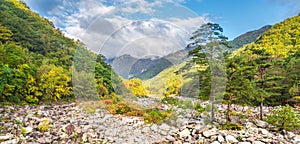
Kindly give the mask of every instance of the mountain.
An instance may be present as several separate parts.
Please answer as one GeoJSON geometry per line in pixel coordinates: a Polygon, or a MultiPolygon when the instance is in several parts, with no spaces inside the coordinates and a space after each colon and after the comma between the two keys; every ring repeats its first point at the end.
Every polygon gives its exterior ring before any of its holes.
{"type": "MultiPolygon", "coordinates": [[[[116,72],[124,78],[130,78],[134,77],[139,78],[143,80],[151,79],[152,78],[165,69],[175,64],[179,64],[180,62],[184,61],[184,57],[186,57],[188,52],[189,51],[193,49],[183,49],[185,50],[180,50],[159,58],[158,57],[146,58],[135,58],[129,55],[123,55],[114,59],[109,60],[108,62],[111,63],[116,72]]],[[[248,44],[255,41],[260,35],[272,27],[269,25],[267,25],[257,30],[251,31],[250,31],[246,33],[239,36],[233,40],[229,42],[232,47],[233,45],[232,51],[241,47],[246,44],[248,44]]]]}
{"type": "Polygon", "coordinates": [[[248,44],[255,41],[259,36],[268,30],[272,27],[271,25],[267,25],[257,30],[250,31],[237,37],[231,41],[229,42],[231,46],[233,46],[232,50],[234,50],[242,47],[243,45],[248,44]]]}
{"type": "Polygon", "coordinates": [[[116,72],[117,73],[124,78],[127,79],[134,78],[132,77],[143,79],[141,80],[146,80],[151,78],[155,76],[162,71],[170,66],[178,64],[184,61],[186,57],[188,52],[191,49],[183,49],[185,50],[180,50],[163,57],[155,57],[141,58],[139,59],[127,54],[117,57],[113,59],[107,60],[112,66],[112,67],[116,72]]]}
{"type": "Polygon", "coordinates": [[[115,58],[111,60],[110,60],[112,67],[116,72],[119,75],[126,79],[128,79],[130,75],[130,71],[132,67],[136,62],[138,59],[134,57],[131,56],[131,55],[125,54],[127,55],[123,55],[115,58]]]}
{"type": "Polygon", "coordinates": [[[1,0],[0,3],[0,88],[0,103],[10,104],[8,103],[25,104],[27,103],[36,104],[40,102],[63,100],[74,100],[77,96],[86,98],[89,94],[94,97],[99,98],[97,93],[102,96],[108,95],[114,91],[112,87],[111,76],[114,73],[110,66],[105,63],[102,57],[87,50],[81,42],[73,40],[64,36],[60,30],[54,27],[53,23],[47,19],[41,17],[30,9],[24,2],[13,0],[1,0]],[[88,82],[94,87],[87,87],[88,82]],[[96,84],[98,89],[94,89],[96,84]],[[95,72],[94,74],[89,72],[95,72]]]}
{"type": "Polygon", "coordinates": [[[300,48],[300,38],[299,40],[300,34],[299,24],[300,22],[300,15],[293,17],[285,20],[273,26],[267,31],[260,36],[255,42],[245,46],[245,49],[248,50],[263,49],[274,56],[279,57],[287,57],[293,54],[299,50],[300,48]]]}

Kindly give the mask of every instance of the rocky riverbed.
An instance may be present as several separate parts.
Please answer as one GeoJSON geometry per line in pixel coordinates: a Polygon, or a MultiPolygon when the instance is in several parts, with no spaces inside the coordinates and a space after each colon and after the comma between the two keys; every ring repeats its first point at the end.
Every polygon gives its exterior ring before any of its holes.
{"type": "MultiPolygon", "coordinates": [[[[0,144],[28,143],[52,143],[56,144],[67,143],[78,143],[82,142],[89,143],[106,143],[129,144],[136,143],[140,144],[157,143],[174,143],[178,144],[185,143],[212,143],[216,144],[221,143],[259,144],[268,143],[292,143],[296,144],[300,143],[300,136],[293,133],[285,131],[280,132],[271,132],[271,127],[268,123],[254,119],[243,121],[244,130],[236,131],[220,130],[212,125],[207,125],[203,122],[206,116],[202,115],[198,116],[194,115],[193,110],[185,110],[178,108],[174,108],[181,113],[176,120],[173,120],[166,123],[156,124],[146,124],[142,118],[134,117],[128,117],[117,115],[112,115],[106,112],[106,110],[99,108],[92,114],[88,113],[75,103],[70,104],[50,106],[10,106],[0,107],[0,144]]],[[[221,115],[217,117],[217,122],[221,123],[223,119],[221,115]]],[[[240,107],[234,106],[235,109],[243,109],[240,107]]],[[[165,105],[165,109],[172,106],[165,105]]]]}

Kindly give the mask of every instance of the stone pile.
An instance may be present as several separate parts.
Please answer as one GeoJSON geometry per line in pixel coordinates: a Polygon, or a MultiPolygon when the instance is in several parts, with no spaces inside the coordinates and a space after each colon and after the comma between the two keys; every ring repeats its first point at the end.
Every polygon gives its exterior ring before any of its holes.
{"type": "MultiPolygon", "coordinates": [[[[250,119],[242,122],[244,129],[240,131],[226,130],[220,130],[215,127],[224,122],[224,118],[219,115],[216,116],[217,122],[213,125],[206,125],[204,121],[207,117],[202,114],[199,116],[195,115],[193,110],[176,108],[171,106],[163,106],[167,108],[173,108],[180,114],[176,120],[172,120],[166,123],[156,124],[146,124],[142,118],[134,117],[128,117],[117,115],[112,115],[108,113],[103,109],[96,109],[94,114],[87,113],[75,103],[70,104],[50,106],[10,106],[0,107],[0,144],[31,143],[51,143],[55,144],[66,143],[72,144],[81,142],[92,143],[106,143],[129,144],[136,143],[140,144],[157,143],[175,143],[179,144],[184,143],[211,143],[215,144],[222,143],[256,144],[267,143],[287,143],[296,144],[300,143],[300,136],[291,132],[283,131],[281,133],[271,131],[271,127],[268,123],[254,119],[250,119]]],[[[234,109],[243,111],[243,107],[234,106],[234,109]]],[[[250,109],[255,113],[256,109],[250,109]]],[[[145,99],[141,102],[147,103],[145,99]]],[[[224,108],[220,106],[221,111],[224,108]]]]}

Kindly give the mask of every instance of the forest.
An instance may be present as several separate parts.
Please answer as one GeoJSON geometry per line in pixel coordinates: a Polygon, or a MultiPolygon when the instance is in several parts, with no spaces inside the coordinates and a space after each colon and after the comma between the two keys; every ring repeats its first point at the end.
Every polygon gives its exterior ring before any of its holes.
{"type": "MultiPolygon", "coordinates": [[[[72,83],[72,72],[80,73],[77,76],[90,74],[87,71],[94,68],[96,85],[98,90],[99,96],[103,96],[108,95],[114,92],[112,87],[111,76],[112,68],[105,63],[103,57],[88,51],[83,43],[65,37],[60,30],[54,27],[53,23],[46,19],[41,17],[36,13],[31,11],[24,2],[14,1],[9,1],[5,0],[0,2],[0,70],[0,102],[6,104],[39,104],[40,102],[64,100],[71,101],[75,100],[74,89],[72,83]],[[83,59],[88,57],[94,60],[89,63],[83,59]],[[75,60],[77,65],[71,66],[75,60]]],[[[78,85],[75,90],[82,91],[78,85]]]]}

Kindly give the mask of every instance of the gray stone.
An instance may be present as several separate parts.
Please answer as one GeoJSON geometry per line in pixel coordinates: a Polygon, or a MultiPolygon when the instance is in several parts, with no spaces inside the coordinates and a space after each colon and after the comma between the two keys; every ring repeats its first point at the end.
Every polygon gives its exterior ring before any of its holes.
{"type": "Polygon", "coordinates": [[[167,140],[171,142],[175,141],[175,138],[169,135],[166,137],[166,141],[167,140]]]}
{"type": "Polygon", "coordinates": [[[0,142],[3,141],[5,141],[13,137],[12,134],[6,134],[8,135],[4,135],[0,136],[0,142]]]}
{"type": "Polygon", "coordinates": [[[205,131],[204,130],[203,135],[204,137],[208,138],[214,135],[217,135],[218,133],[217,134],[216,129],[213,129],[205,131]]]}
{"type": "Polygon", "coordinates": [[[274,141],[271,139],[261,139],[262,142],[268,143],[272,143],[274,141]]]}
{"type": "Polygon", "coordinates": [[[258,141],[253,141],[252,144],[266,144],[264,142],[258,141]]]}
{"type": "Polygon", "coordinates": [[[164,136],[168,135],[169,134],[165,131],[160,131],[159,133],[164,136]]]}
{"type": "Polygon", "coordinates": [[[168,131],[170,128],[171,127],[164,123],[160,126],[159,127],[161,130],[168,131]]]}
{"type": "Polygon", "coordinates": [[[268,127],[268,123],[264,121],[259,120],[255,120],[254,122],[256,125],[257,126],[261,128],[265,128],[268,127]]]}
{"type": "Polygon", "coordinates": [[[220,144],[220,142],[216,141],[215,141],[210,144],[220,144]]]}
{"type": "Polygon", "coordinates": [[[11,139],[13,140],[4,141],[6,142],[1,142],[1,144],[15,144],[19,143],[19,139],[11,139]]]}
{"type": "Polygon", "coordinates": [[[294,138],[295,143],[296,142],[299,142],[300,144],[300,135],[296,135],[294,138]]]}
{"type": "Polygon", "coordinates": [[[268,130],[264,129],[260,129],[261,133],[261,134],[266,135],[270,134],[269,133],[268,130]]]}
{"type": "Polygon", "coordinates": [[[217,138],[220,143],[223,143],[225,140],[223,136],[222,135],[218,135],[218,137],[217,138]]]}
{"type": "Polygon", "coordinates": [[[235,137],[231,135],[227,135],[225,138],[227,143],[237,143],[238,141],[235,137]]]}
{"type": "Polygon", "coordinates": [[[151,130],[156,132],[157,131],[159,130],[157,128],[159,127],[155,124],[154,123],[151,127],[151,130]]]}
{"type": "Polygon", "coordinates": [[[142,129],[142,133],[150,133],[151,131],[150,127],[147,126],[142,129]]]}
{"type": "Polygon", "coordinates": [[[180,139],[181,138],[182,138],[186,137],[190,135],[190,131],[187,129],[182,130],[184,131],[179,132],[180,139]]]}
{"type": "Polygon", "coordinates": [[[182,142],[178,140],[179,141],[175,141],[174,144],[182,144],[182,142]]]}

